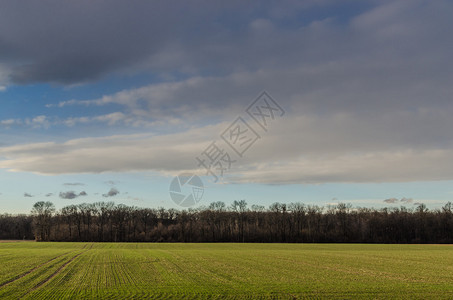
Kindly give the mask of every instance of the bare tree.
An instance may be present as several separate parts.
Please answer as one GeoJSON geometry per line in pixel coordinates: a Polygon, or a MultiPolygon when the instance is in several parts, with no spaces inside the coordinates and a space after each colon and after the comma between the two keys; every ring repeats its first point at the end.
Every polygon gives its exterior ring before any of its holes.
{"type": "Polygon", "coordinates": [[[55,205],[51,202],[46,202],[42,201],[40,202],[36,202],[33,207],[31,212],[34,217],[33,222],[35,234],[36,241],[48,241],[50,238],[50,231],[51,227],[52,215],[55,211],[55,205]]]}

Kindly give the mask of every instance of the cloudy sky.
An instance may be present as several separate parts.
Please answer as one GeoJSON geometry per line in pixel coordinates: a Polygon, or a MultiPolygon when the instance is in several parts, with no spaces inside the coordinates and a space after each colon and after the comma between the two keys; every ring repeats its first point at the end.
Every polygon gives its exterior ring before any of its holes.
{"type": "Polygon", "coordinates": [[[274,202],[302,202],[322,205],[346,201],[356,206],[376,207],[425,204],[429,207],[439,207],[453,198],[453,38],[451,34],[453,6],[452,1],[313,1],[134,1],[2,1],[0,7],[0,212],[28,212],[35,201],[50,200],[59,208],[67,204],[108,200],[143,207],[177,207],[167,191],[173,177],[183,172],[192,172],[201,176],[206,187],[200,206],[215,201],[246,200],[249,204],[268,205],[274,202]],[[239,116],[258,137],[241,157],[222,138],[239,116]],[[269,119],[265,128],[247,114],[247,109],[265,90],[282,110],[269,119]],[[231,159],[218,182],[198,162],[212,142],[231,159]]]}

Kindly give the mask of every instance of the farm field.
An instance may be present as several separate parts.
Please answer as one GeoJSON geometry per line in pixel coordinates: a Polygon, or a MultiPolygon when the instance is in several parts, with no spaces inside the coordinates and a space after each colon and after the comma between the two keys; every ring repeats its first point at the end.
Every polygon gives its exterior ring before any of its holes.
{"type": "Polygon", "coordinates": [[[0,244],[0,299],[57,299],[62,298],[141,299],[145,298],[160,299],[173,298],[177,299],[204,298],[216,299],[269,298],[289,299],[310,298],[390,298],[453,299],[453,245],[366,245],[344,244],[195,244],[133,243],[56,243],[8,242],[0,244]]]}

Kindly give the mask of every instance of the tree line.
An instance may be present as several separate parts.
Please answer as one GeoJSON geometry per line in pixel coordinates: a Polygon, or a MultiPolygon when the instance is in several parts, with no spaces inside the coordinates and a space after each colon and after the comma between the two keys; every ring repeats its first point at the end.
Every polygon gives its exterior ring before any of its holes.
{"type": "Polygon", "coordinates": [[[341,242],[348,243],[453,243],[453,204],[449,202],[440,209],[430,210],[423,204],[411,209],[405,207],[376,209],[368,208],[354,208],[349,203],[323,207],[298,203],[274,203],[267,208],[256,205],[249,207],[243,199],[228,206],[223,202],[213,202],[209,206],[196,209],[181,210],[160,208],[141,208],[108,202],[87,203],[66,206],[57,211],[52,202],[36,202],[30,215],[0,215],[0,239],[34,239],[38,241],[134,242],[284,242],[307,243],[341,242]]]}

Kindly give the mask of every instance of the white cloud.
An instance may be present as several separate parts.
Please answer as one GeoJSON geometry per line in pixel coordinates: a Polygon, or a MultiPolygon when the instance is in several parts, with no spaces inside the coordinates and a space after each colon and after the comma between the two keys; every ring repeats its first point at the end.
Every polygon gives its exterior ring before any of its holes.
{"type": "MultiPolygon", "coordinates": [[[[353,132],[350,136],[341,134],[343,129],[340,121],[334,120],[328,128],[336,123],[339,131],[323,137],[324,128],[304,132],[303,128],[309,129],[321,125],[324,120],[288,119],[281,120],[250,149],[242,159],[235,157],[237,161],[227,173],[225,178],[227,182],[287,184],[300,183],[311,184],[329,182],[398,182],[453,179],[453,149],[419,145],[411,145],[410,140],[404,148],[402,144],[392,145],[392,141],[387,141],[371,136],[365,141],[362,137],[355,137],[353,132]]],[[[0,167],[15,171],[22,171],[46,174],[152,171],[159,172],[163,175],[176,174],[183,171],[206,172],[198,168],[195,158],[215,139],[222,147],[232,152],[220,139],[218,134],[230,124],[221,123],[215,126],[202,127],[179,133],[164,135],[141,134],[70,140],[64,143],[45,143],[20,145],[0,148],[0,156],[5,157],[0,163],[0,167]]]]}
{"type": "Polygon", "coordinates": [[[60,119],[56,117],[51,117],[42,115],[31,118],[27,118],[23,120],[19,119],[12,119],[0,120],[0,125],[8,128],[20,125],[25,125],[36,129],[43,128],[47,129],[53,126],[64,125],[68,127],[73,127],[77,125],[95,123],[105,123],[110,126],[117,125],[123,125],[137,127],[146,127],[166,125],[174,125],[179,124],[181,120],[173,118],[169,118],[163,122],[162,120],[158,121],[150,121],[149,118],[143,118],[139,110],[127,115],[121,112],[114,112],[109,114],[93,116],[70,117],[65,119],[60,119]]]}
{"type": "Polygon", "coordinates": [[[233,182],[254,182],[274,184],[303,183],[313,184],[331,182],[356,183],[383,182],[399,182],[422,181],[449,180],[453,179],[453,163],[449,163],[453,158],[453,150],[434,150],[416,153],[412,151],[368,153],[357,155],[316,156],[312,155],[297,159],[278,162],[260,163],[240,168],[239,176],[232,175],[230,179],[233,182]]]}
{"type": "Polygon", "coordinates": [[[24,122],[25,124],[34,128],[44,128],[46,129],[50,127],[51,123],[48,117],[44,115],[41,115],[34,117],[31,119],[28,118],[24,120],[24,122]]]}
{"type": "MultiPolygon", "coordinates": [[[[155,136],[148,134],[143,134],[123,136],[115,136],[100,138],[90,138],[71,140],[61,144],[51,142],[47,143],[29,144],[0,148],[0,156],[8,158],[0,162],[0,167],[9,169],[13,171],[26,171],[47,174],[78,173],[95,173],[111,171],[116,172],[142,170],[176,170],[193,167],[195,157],[206,144],[205,139],[201,137],[201,132],[195,130],[178,134],[163,136],[155,136]]],[[[203,136],[210,132],[215,132],[212,127],[203,128],[203,136]]]]}
{"type": "Polygon", "coordinates": [[[19,119],[9,119],[5,120],[1,120],[0,122],[0,125],[7,127],[14,126],[12,125],[22,124],[22,121],[19,119]]]}
{"type": "Polygon", "coordinates": [[[126,116],[123,113],[119,112],[109,114],[95,117],[94,116],[93,120],[107,123],[109,125],[113,125],[125,119],[126,116]]]}

